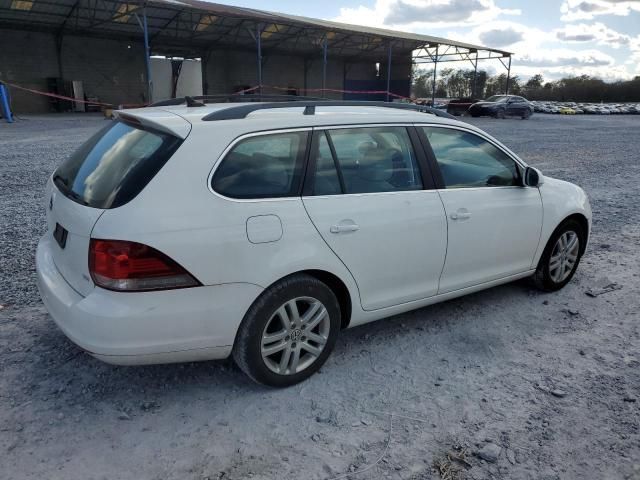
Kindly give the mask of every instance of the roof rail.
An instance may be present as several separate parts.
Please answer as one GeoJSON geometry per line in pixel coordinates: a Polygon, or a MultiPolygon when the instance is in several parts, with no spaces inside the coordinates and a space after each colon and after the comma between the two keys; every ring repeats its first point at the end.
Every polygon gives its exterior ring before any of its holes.
{"type": "Polygon", "coordinates": [[[315,115],[315,107],[350,106],[379,107],[415,111],[429,113],[441,117],[455,119],[455,117],[444,111],[425,106],[412,104],[369,101],[329,101],[325,100],[315,101],[310,101],[302,100],[289,103],[285,102],[271,103],[260,103],[235,106],[215,111],[208,114],[201,119],[204,121],[210,121],[240,119],[246,118],[250,113],[260,110],[287,108],[304,107],[303,115],[315,115]]]}
{"type": "Polygon", "coordinates": [[[188,96],[163,100],[150,104],[149,107],[174,106],[185,104],[190,107],[201,106],[191,102],[205,103],[227,103],[236,102],[240,103],[247,102],[266,102],[289,101],[301,101],[308,100],[321,101],[322,99],[317,97],[297,96],[293,95],[263,94],[222,94],[218,95],[188,96]]]}

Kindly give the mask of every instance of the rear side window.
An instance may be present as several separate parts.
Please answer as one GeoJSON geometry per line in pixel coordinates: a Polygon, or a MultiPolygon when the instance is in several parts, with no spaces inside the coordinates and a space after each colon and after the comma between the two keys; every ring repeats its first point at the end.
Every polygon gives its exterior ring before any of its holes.
{"type": "Polygon", "coordinates": [[[163,132],[148,129],[121,121],[117,121],[110,124],[85,143],[66,161],[54,173],[53,181],[63,194],[77,202],[91,207],[105,209],[116,208],[125,204],[137,196],[163,166],[181,144],[181,139],[163,132]]]}
{"type": "Polygon", "coordinates": [[[288,132],[284,133],[266,134],[247,138],[237,143],[225,157],[215,172],[212,181],[212,188],[220,194],[231,198],[246,199],[272,198],[298,196],[299,192],[307,141],[307,132],[288,132]]]}
{"type": "Polygon", "coordinates": [[[484,139],[474,134],[458,130],[436,127],[423,127],[439,166],[446,188],[465,188],[507,186],[517,186],[521,185],[519,170],[514,160],[505,153],[484,139]]]}
{"type": "MultiPolygon", "coordinates": [[[[344,187],[344,193],[350,194],[401,191],[422,189],[423,185],[413,149],[406,127],[383,127],[351,128],[330,130],[326,131],[330,152],[334,155],[344,187]]],[[[323,149],[323,142],[320,138],[316,175],[327,173],[322,181],[325,192],[330,188],[335,189],[335,179],[330,187],[326,180],[333,175],[327,149],[323,149]]],[[[316,180],[316,191],[320,181],[316,180]]]]}

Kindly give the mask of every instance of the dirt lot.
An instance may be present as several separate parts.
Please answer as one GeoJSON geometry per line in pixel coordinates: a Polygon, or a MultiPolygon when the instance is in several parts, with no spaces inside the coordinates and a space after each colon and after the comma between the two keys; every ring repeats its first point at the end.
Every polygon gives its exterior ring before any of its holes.
{"type": "Polygon", "coordinates": [[[12,125],[0,124],[0,290],[0,416],[0,477],[4,479],[380,479],[640,479],[640,173],[640,117],[564,117],[536,115],[530,121],[473,119],[546,174],[579,183],[591,196],[595,220],[591,245],[574,280],[561,293],[541,294],[518,282],[344,332],[327,364],[309,382],[284,390],[271,390],[252,384],[229,362],[127,368],[107,366],[81,352],[58,331],[43,309],[34,286],[33,250],[43,227],[41,191],[47,175],[80,142],[105,122],[96,118],[27,119],[12,125]],[[614,290],[600,294],[611,283],[614,290]]]}

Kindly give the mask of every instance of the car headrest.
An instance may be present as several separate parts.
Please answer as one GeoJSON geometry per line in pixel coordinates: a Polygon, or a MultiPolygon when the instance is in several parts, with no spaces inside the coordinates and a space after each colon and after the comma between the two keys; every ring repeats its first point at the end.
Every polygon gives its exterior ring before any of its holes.
{"type": "Polygon", "coordinates": [[[392,156],[390,150],[378,148],[368,150],[360,159],[359,162],[358,175],[362,178],[369,181],[388,181],[391,177],[393,173],[393,165],[392,156]]]}

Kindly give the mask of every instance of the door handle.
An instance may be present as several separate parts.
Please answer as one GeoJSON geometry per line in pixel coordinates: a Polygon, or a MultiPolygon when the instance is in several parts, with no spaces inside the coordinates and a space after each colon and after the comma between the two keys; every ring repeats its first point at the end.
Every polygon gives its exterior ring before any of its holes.
{"type": "Polygon", "coordinates": [[[462,209],[459,209],[455,212],[450,214],[450,218],[453,220],[465,220],[470,218],[471,217],[471,213],[466,209],[464,208],[460,208],[462,209]]]}
{"type": "Polygon", "coordinates": [[[334,225],[330,227],[330,232],[336,234],[341,233],[354,232],[358,230],[359,230],[359,225],[358,225],[354,223],[339,223],[341,224],[334,225]]]}

